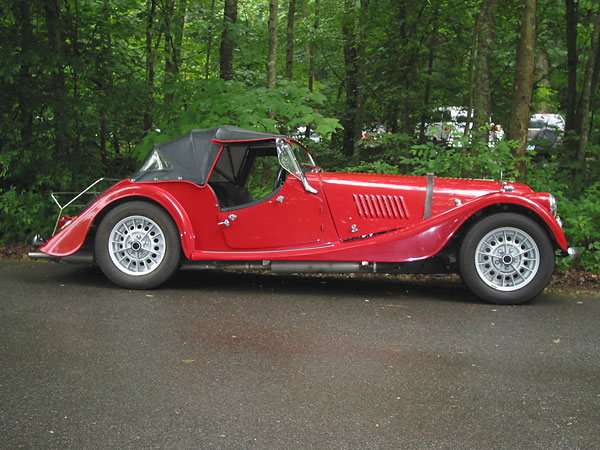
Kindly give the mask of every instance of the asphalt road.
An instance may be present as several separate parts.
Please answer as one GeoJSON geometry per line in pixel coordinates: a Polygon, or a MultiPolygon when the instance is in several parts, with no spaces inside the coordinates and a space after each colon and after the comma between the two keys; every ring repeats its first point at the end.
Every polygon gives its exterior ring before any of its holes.
{"type": "Polygon", "coordinates": [[[458,282],[438,281],[425,284],[394,279],[274,276],[257,274],[182,272],[164,288],[152,291],[126,291],[112,286],[96,268],[29,262],[0,262],[0,448],[5,449],[582,449],[600,448],[600,300],[546,295],[525,306],[492,306],[474,299],[458,282]]]}

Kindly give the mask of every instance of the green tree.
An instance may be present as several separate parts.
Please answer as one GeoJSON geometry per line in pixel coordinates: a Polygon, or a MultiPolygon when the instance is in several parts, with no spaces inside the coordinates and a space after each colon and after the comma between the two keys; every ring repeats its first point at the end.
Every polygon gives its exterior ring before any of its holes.
{"type": "MultiPolygon", "coordinates": [[[[536,0],[522,0],[523,7],[520,28],[520,37],[518,41],[516,68],[510,120],[508,131],[509,138],[518,142],[518,146],[515,149],[515,157],[521,158],[525,156],[527,148],[527,134],[533,88],[533,81],[535,65],[536,21],[536,0]]],[[[525,162],[520,162],[519,168],[522,179],[525,175],[525,162]]]]}

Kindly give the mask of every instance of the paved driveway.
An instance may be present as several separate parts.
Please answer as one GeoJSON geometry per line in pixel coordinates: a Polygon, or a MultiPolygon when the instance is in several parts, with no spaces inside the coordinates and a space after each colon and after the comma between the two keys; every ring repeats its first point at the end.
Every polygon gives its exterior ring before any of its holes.
{"type": "Polygon", "coordinates": [[[460,283],[442,281],[425,284],[381,278],[287,277],[254,274],[182,272],[162,290],[132,291],[115,288],[94,268],[30,262],[0,262],[0,447],[4,449],[409,449],[593,449],[600,443],[600,300],[544,295],[526,306],[493,306],[476,301],[460,283]]]}

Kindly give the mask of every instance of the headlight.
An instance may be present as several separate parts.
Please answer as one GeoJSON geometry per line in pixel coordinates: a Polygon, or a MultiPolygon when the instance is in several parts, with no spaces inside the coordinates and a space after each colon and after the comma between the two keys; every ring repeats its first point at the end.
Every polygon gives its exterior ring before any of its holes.
{"type": "Polygon", "coordinates": [[[555,218],[557,217],[557,205],[556,198],[551,194],[549,194],[549,207],[550,211],[555,218]]]}

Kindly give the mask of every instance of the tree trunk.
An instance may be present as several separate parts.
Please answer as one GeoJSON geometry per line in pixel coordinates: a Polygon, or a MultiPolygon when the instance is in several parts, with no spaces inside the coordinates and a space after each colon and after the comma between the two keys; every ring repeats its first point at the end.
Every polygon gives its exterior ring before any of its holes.
{"type": "MultiPolygon", "coordinates": [[[[22,56],[21,61],[23,61],[19,71],[18,83],[15,87],[18,101],[18,119],[17,124],[20,129],[20,134],[21,140],[25,149],[30,149],[30,144],[32,140],[33,132],[34,109],[32,106],[32,95],[34,87],[34,83],[32,77],[31,67],[26,58],[22,56]]],[[[32,49],[34,44],[33,33],[33,19],[32,6],[30,2],[23,1],[18,3],[15,11],[17,22],[19,26],[21,51],[23,55],[27,55],[32,49]]]]}
{"type": "Polygon", "coordinates": [[[53,55],[55,66],[51,76],[51,81],[50,92],[52,92],[51,108],[54,115],[53,125],[55,134],[55,150],[59,158],[68,152],[68,139],[66,105],[66,98],[64,45],[62,33],[60,25],[61,21],[60,10],[57,0],[48,0],[45,4],[45,13],[49,50],[53,55]]]}
{"type": "MultiPolygon", "coordinates": [[[[522,0],[523,8],[520,30],[520,37],[518,41],[516,67],[510,119],[508,130],[509,139],[518,141],[518,145],[514,152],[514,156],[520,158],[525,156],[527,149],[527,135],[533,87],[533,82],[535,67],[536,18],[536,0],[522,0]]],[[[526,164],[521,160],[517,167],[520,174],[520,180],[524,179],[526,171],[526,164]]]]}
{"type": "MultiPolygon", "coordinates": [[[[205,75],[205,79],[208,79],[210,74],[210,67],[211,53],[213,37],[213,28],[212,21],[208,28],[208,33],[206,53],[205,75]]],[[[215,9],[215,0],[211,0],[211,5],[210,14],[211,20],[214,15],[215,9]]]]}
{"type": "Polygon", "coordinates": [[[483,132],[481,136],[481,142],[487,144],[489,137],[489,122],[492,108],[491,99],[490,74],[490,55],[494,39],[494,14],[496,7],[497,0],[485,0],[482,5],[480,24],[478,37],[477,54],[475,65],[475,88],[473,102],[474,109],[473,124],[473,130],[479,132],[483,127],[483,132]]]}
{"type": "Polygon", "coordinates": [[[426,124],[428,123],[430,107],[431,85],[431,81],[435,56],[435,50],[438,42],[439,26],[439,16],[441,0],[437,0],[434,5],[433,10],[433,18],[432,29],[428,43],[429,47],[428,51],[427,70],[427,74],[425,88],[424,92],[423,107],[419,129],[419,142],[424,142],[425,138],[426,124]]]}
{"type": "Polygon", "coordinates": [[[292,80],[293,74],[294,41],[294,26],[295,16],[296,0],[289,0],[289,4],[287,22],[287,28],[286,51],[286,73],[285,75],[287,80],[292,80]]]}
{"type": "Polygon", "coordinates": [[[148,0],[147,7],[146,36],[145,46],[146,54],[146,84],[148,88],[148,98],[146,104],[144,115],[144,130],[146,134],[151,130],[154,121],[152,113],[154,105],[154,80],[155,76],[154,59],[153,47],[154,31],[154,19],[156,8],[156,0],[148,0]]]}
{"type": "Polygon", "coordinates": [[[165,3],[165,10],[163,12],[165,43],[165,104],[171,104],[174,96],[174,85],[178,76],[181,56],[181,47],[185,22],[186,0],[180,0],[179,4],[176,8],[175,0],[167,0],[165,3]]]}
{"type": "Polygon", "coordinates": [[[358,70],[357,75],[358,89],[357,108],[354,120],[354,140],[355,138],[353,158],[357,163],[361,160],[359,142],[362,134],[363,114],[365,99],[365,89],[364,85],[365,79],[365,50],[367,39],[366,31],[367,29],[369,0],[360,0],[360,6],[358,22],[358,40],[356,44],[358,49],[357,56],[358,70]]]}
{"type": "Polygon", "coordinates": [[[594,72],[595,65],[600,39],[600,8],[599,8],[594,19],[594,26],[591,38],[591,45],[589,49],[588,56],[583,84],[580,108],[579,106],[580,115],[581,131],[577,155],[577,160],[580,165],[580,171],[584,170],[584,166],[590,128],[590,122],[592,97],[595,86],[593,86],[594,72]]]}
{"type": "MultiPolygon", "coordinates": [[[[549,62],[547,53],[543,50],[538,48],[538,51],[536,51],[536,61],[537,87],[536,89],[545,87],[546,89],[551,87],[550,82],[548,78],[549,72],[549,62]]],[[[539,104],[536,105],[536,113],[548,113],[553,112],[551,106],[547,103],[546,99],[541,99],[539,104]]]]}
{"type": "Polygon", "coordinates": [[[277,45],[278,47],[277,29],[278,0],[270,0],[269,7],[269,19],[268,23],[269,39],[269,46],[267,66],[267,89],[274,89],[276,82],[277,45]]]}
{"type": "MultiPolygon", "coordinates": [[[[306,49],[308,65],[307,71],[308,81],[308,88],[311,93],[314,88],[314,64],[315,52],[313,48],[313,43],[310,39],[306,45],[306,49]]],[[[314,17],[313,28],[315,32],[318,30],[320,23],[320,0],[315,0],[315,12],[314,17]]]]}
{"type": "Polygon", "coordinates": [[[468,87],[468,95],[467,116],[463,135],[467,136],[471,127],[473,116],[474,84],[474,74],[475,60],[481,17],[481,12],[476,15],[472,36],[468,69],[469,76],[468,87]]]}
{"type": "Polygon", "coordinates": [[[359,49],[361,32],[360,27],[360,23],[357,16],[363,13],[362,8],[366,6],[366,1],[361,1],[361,11],[358,10],[357,0],[345,0],[344,5],[344,16],[342,20],[342,27],[344,59],[346,70],[345,80],[346,104],[346,109],[343,120],[344,129],[343,146],[343,153],[347,156],[353,156],[358,163],[359,155],[358,143],[361,133],[362,109],[361,79],[362,77],[362,62],[359,49]]]}
{"type": "Polygon", "coordinates": [[[220,48],[220,77],[224,80],[233,80],[233,57],[234,43],[233,26],[237,23],[238,0],[225,0],[223,26],[220,48]]]}
{"type": "Polygon", "coordinates": [[[566,110],[566,115],[565,134],[567,135],[571,132],[576,135],[578,132],[575,120],[577,103],[577,66],[578,62],[577,45],[577,26],[575,4],[575,0],[565,0],[566,12],[566,35],[567,53],[568,75],[568,84],[566,110]]]}

